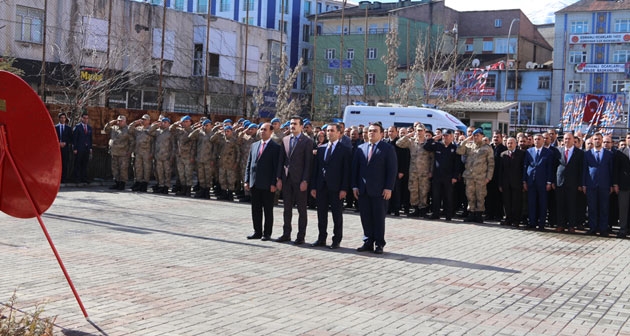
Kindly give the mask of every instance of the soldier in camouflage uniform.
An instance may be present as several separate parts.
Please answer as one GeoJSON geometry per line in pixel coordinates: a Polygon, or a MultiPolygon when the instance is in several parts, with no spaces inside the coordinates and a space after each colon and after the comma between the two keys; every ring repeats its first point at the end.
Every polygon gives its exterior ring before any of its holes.
{"type": "Polygon", "coordinates": [[[415,137],[411,137],[411,133],[397,139],[396,146],[403,148],[408,148],[410,151],[409,188],[410,196],[410,206],[415,210],[408,215],[415,217],[426,216],[428,209],[428,195],[430,188],[430,181],[432,173],[434,157],[434,153],[424,149],[425,140],[425,127],[420,122],[416,127],[415,137]]]}
{"type": "Polygon", "coordinates": [[[192,124],[192,119],[188,116],[184,116],[177,122],[170,126],[170,130],[175,141],[176,151],[177,171],[182,188],[175,194],[180,195],[190,196],[193,183],[193,173],[195,160],[196,146],[196,142],[189,139],[189,135],[193,131],[192,124]]]}
{"type": "Polygon", "coordinates": [[[284,130],[281,125],[281,122],[279,118],[274,118],[271,120],[271,124],[273,128],[273,133],[270,139],[278,144],[281,144],[282,142],[283,137],[285,136],[284,131],[284,130]]]}
{"type": "Polygon", "coordinates": [[[468,206],[469,216],[465,219],[466,221],[483,223],[483,219],[482,215],[485,209],[485,198],[487,193],[486,184],[492,179],[494,168],[494,153],[492,147],[483,143],[483,130],[478,128],[467,138],[461,142],[457,150],[457,154],[466,155],[465,169],[463,175],[465,182],[466,194],[468,201],[468,206]]]}
{"type": "Polygon", "coordinates": [[[215,173],[215,152],[214,147],[210,140],[214,132],[212,131],[213,127],[211,120],[206,119],[201,123],[200,127],[196,128],[190,133],[189,137],[192,141],[196,141],[196,151],[197,176],[199,183],[199,189],[195,194],[195,198],[209,198],[209,193],[215,173]]]}
{"type": "Polygon", "coordinates": [[[173,143],[170,130],[170,119],[164,117],[158,122],[153,123],[150,129],[149,134],[155,139],[154,144],[154,151],[153,155],[155,159],[155,173],[158,185],[154,190],[154,193],[159,193],[168,194],[171,183],[171,172],[173,153],[173,143]]]}
{"type": "Polygon", "coordinates": [[[135,141],[134,158],[134,167],[135,183],[132,187],[132,191],[140,191],[147,192],[148,182],[151,177],[153,148],[153,138],[149,133],[151,124],[149,115],[145,113],[142,118],[131,123],[129,127],[130,134],[134,137],[135,141]]]}
{"type": "Polygon", "coordinates": [[[219,156],[219,183],[223,189],[224,192],[218,196],[219,199],[232,200],[233,198],[232,191],[234,190],[236,183],[238,174],[240,151],[238,140],[233,133],[232,126],[225,126],[222,131],[215,133],[210,140],[215,146],[216,151],[219,156]]]}
{"type": "Polygon", "coordinates": [[[110,134],[109,149],[111,156],[111,164],[112,172],[115,183],[110,189],[124,190],[128,177],[128,173],[131,151],[134,145],[134,139],[129,130],[129,127],[126,122],[126,117],[121,114],[118,118],[107,123],[104,128],[105,132],[110,134]]]}

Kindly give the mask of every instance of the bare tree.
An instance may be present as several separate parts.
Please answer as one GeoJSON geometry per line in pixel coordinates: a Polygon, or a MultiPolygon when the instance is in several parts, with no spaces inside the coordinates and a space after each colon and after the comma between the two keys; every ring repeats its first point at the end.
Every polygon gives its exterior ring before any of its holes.
{"type": "Polygon", "coordinates": [[[397,100],[399,96],[397,88],[397,82],[399,61],[398,56],[398,49],[400,42],[397,29],[390,29],[387,34],[385,42],[387,49],[387,54],[381,57],[381,58],[387,67],[387,71],[385,83],[388,88],[388,100],[397,100]]]}
{"type": "Polygon", "coordinates": [[[298,75],[301,71],[303,66],[303,60],[301,57],[292,71],[288,65],[288,59],[286,54],[284,51],[281,56],[280,67],[278,73],[278,83],[276,91],[277,92],[276,109],[276,116],[282,120],[286,120],[293,115],[299,114],[301,107],[301,103],[299,99],[291,99],[291,92],[298,75]]]}
{"type": "Polygon", "coordinates": [[[24,75],[24,71],[21,69],[14,67],[13,64],[14,63],[16,59],[13,57],[0,57],[0,71],[6,71],[14,74],[20,76],[24,75]]]}

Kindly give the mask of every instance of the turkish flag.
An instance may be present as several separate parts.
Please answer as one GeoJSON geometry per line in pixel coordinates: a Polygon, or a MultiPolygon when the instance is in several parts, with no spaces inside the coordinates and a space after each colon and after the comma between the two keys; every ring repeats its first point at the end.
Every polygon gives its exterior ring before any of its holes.
{"type": "Polygon", "coordinates": [[[584,108],[583,122],[591,122],[595,116],[596,113],[600,104],[603,104],[604,100],[604,96],[590,95],[590,94],[586,96],[586,104],[584,108]]]}

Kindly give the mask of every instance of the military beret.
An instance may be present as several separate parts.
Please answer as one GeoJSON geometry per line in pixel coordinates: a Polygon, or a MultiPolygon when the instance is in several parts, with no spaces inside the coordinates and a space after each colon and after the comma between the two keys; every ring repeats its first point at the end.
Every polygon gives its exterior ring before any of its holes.
{"type": "Polygon", "coordinates": [[[322,130],[326,130],[328,126],[328,124],[324,124],[321,128],[322,130]]]}
{"type": "Polygon", "coordinates": [[[250,123],[247,128],[250,129],[257,129],[258,127],[258,125],[254,123],[250,123]]]}
{"type": "Polygon", "coordinates": [[[273,118],[271,121],[271,123],[275,123],[276,122],[280,123],[281,122],[279,118],[273,118]]]}
{"type": "Polygon", "coordinates": [[[247,127],[252,124],[250,121],[246,120],[245,122],[244,120],[243,126],[246,127],[247,127]]]}
{"type": "Polygon", "coordinates": [[[181,118],[182,123],[184,121],[192,121],[191,117],[189,116],[185,116],[181,118]]]}
{"type": "Polygon", "coordinates": [[[312,125],[310,121],[306,120],[308,121],[305,121],[303,125],[305,126],[308,125],[312,125]]]}
{"type": "Polygon", "coordinates": [[[238,121],[238,123],[244,122],[246,120],[244,118],[240,118],[238,121]]]}
{"type": "Polygon", "coordinates": [[[480,128],[476,128],[478,129],[474,130],[472,134],[474,135],[479,134],[483,134],[483,130],[480,128]]]}
{"type": "Polygon", "coordinates": [[[234,122],[230,119],[226,119],[222,122],[225,124],[226,123],[232,123],[234,122]]]}
{"type": "Polygon", "coordinates": [[[163,117],[161,120],[162,122],[166,122],[171,123],[171,120],[168,118],[167,117],[163,117]]]}
{"type": "Polygon", "coordinates": [[[223,129],[227,131],[228,130],[233,130],[232,126],[227,125],[229,126],[224,126],[224,128],[223,129]]]}
{"type": "Polygon", "coordinates": [[[208,124],[211,124],[212,122],[211,120],[207,119],[202,122],[202,126],[204,126],[208,124]]]}

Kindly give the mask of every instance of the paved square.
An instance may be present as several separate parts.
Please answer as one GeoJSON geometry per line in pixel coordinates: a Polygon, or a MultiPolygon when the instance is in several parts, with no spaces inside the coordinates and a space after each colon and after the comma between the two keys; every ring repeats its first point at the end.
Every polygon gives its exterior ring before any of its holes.
{"type": "MultiPolygon", "coordinates": [[[[513,230],[493,224],[479,225],[387,217],[385,255],[355,253],[362,235],[358,213],[344,213],[344,237],[339,250],[244,239],[252,232],[249,204],[244,204],[148,194],[111,192],[103,187],[81,189],[63,188],[43,219],[90,316],[91,320],[109,335],[521,335],[630,335],[629,240],[513,230]]],[[[15,219],[0,213],[0,301],[6,302],[17,288],[19,308],[30,312],[37,303],[45,303],[45,316],[57,316],[58,335],[101,335],[84,319],[36,219],[15,219]]],[[[310,209],[307,243],[317,239],[316,212],[310,209]]],[[[282,208],[275,207],[274,238],[281,234],[282,208]]]]}

